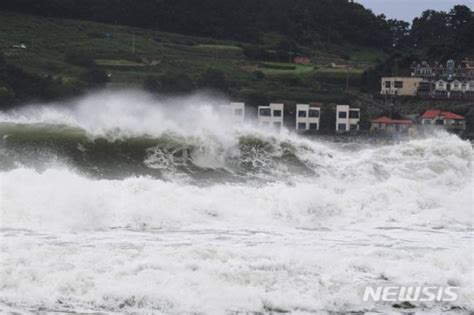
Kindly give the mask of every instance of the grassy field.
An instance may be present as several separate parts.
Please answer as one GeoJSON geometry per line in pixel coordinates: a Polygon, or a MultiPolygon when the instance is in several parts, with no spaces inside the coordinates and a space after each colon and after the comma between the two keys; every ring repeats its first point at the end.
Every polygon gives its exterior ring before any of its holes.
{"type": "Polygon", "coordinates": [[[244,53],[244,47],[249,44],[181,35],[117,25],[102,24],[85,21],[36,17],[5,12],[0,12],[0,49],[4,54],[8,62],[18,66],[28,72],[74,82],[79,79],[86,68],[66,62],[68,52],[82,53],[91,57],[99,67],[110,75],[112,86],[141,87],[147,78],[164,76],[171,73],[186,74],[196,83],[208,68],[222,72],[229,86],[227,93],[234,98],[245,99],[261,96],[271,100],[280,100],[311,101],[326,100],[331,101],[341,99],[348,75],[354,83],[363,70],[385,57],[382,52],[358,47],[335,46],[328,49],[305,49],[312,58],[312,65],[297,65],[288,63],[288,58],[279,62],[265,62],[247,59],[244,53]],[[12,49],[12,45],[26,44],[26,49],[12,49]],[[331,63],[344,66],[344,68],[329,67],[331,63]]]}

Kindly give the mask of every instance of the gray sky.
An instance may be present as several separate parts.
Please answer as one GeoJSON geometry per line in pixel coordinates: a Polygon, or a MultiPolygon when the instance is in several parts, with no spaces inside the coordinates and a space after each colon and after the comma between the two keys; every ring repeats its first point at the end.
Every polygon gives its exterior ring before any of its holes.
{"type": "Polygon", "coordinates": [[[422,12],[428,9],[448,11],[456,4],[463,4],[469,6],[473,11],[474,7],[474,0],[354,0],[362,4],[367,8],[372,9],[373,13],[379,14],[383,13],[389,18],[394,18],[407,21],[411,23],[414,18],[421,15],[422,12]]]}

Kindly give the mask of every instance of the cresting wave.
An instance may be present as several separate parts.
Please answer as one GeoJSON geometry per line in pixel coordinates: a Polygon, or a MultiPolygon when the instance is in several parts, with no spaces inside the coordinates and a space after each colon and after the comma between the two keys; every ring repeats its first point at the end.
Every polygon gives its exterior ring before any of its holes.
{"type": "Polygon", "coordinates": [[[0,130],[2,134],[3,226],[30,229],[55,227],[106,228],[119,227],[139,229],[198,223],[208,224],[222,220],[236,225],[257,224],[277,224],[308,227],[322,226],[331,221],[342,223],[376,220],[380,223],[450,226],[472,224],[471,207],[471,169],[472,147],[455,136],[441,133],[429,138],[414,140],[396,145],[344,149],[339,146],[301,138],[295,135],[260,130],[250,125],[237,125],[221,121],[210,105],[212,101],[197,96],[163,105],[141,94],[127,93],[112,96],[105,93],[86,98],[66,107],[42,106],[25,108],[15,112],[0,115],[0,130]]]}
{"type": "Polygon", "coordinates": [[[0,272],[0,312],[131,312],[196,313],[357,311],[392,312],[392,304],[364,304],[361,299],[365,285],[416,285],[459,286],[459,300],[450,304],[413,303],[418,310],[474,311],[472,239],[473,228],[472,145],[444,132],[395,144],[335,143],[301,137],[286,131],[280,133],[256,128],[251,124],[237,125],[219,116],[213,107],[225,101],[198,95],[187,98],[156,99],[138,92],[103,92],[65,104],[36,105],[0,114],[0,234],[2,242],[0,272]]]}

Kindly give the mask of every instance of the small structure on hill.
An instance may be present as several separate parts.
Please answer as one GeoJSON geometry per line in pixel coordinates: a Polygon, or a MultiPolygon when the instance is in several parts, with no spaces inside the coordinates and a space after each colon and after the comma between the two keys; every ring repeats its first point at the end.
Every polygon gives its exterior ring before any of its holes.
{"type": "Polygon", "coordinates": [[[311,63],[311,58],[307,56],[296,56],[293,58],[293,62],[296,64],[302,64],[306,65],[311,63]]]}
{"type": "Polygon", "coordinates": [[[10,46],[14,49],[27,49],[27,46],[22,43],[20,44],[10,46]]]}

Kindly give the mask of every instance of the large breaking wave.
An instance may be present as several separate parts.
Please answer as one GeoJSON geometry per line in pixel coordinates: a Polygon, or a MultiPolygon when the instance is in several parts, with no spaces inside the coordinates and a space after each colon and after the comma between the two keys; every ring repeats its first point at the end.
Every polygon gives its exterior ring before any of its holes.
{"type": "Polygon", "coordinates": [[[300,137],[287,131],[278,132],[256,128],[253,124],[235,124],[219,115],[214,108],[225,101],[198,95],[186,98],[156,99],[138,92],[105,92],[62,104],[35,105],[0,114],[1,226],[7,241],[2,253],[7,259],[2,271],[4,293],[0,300],[7,305],[52,310],[136,311],[141,310],[181,311],[264,310],[364,310],[350,290],[361,290],[348,279],[364,281],[404,281],[413,270],[418,270],[417,281],[455,281],[466,288],[458,306],[470,309],[471,283],[460,280],[470,259],[464,245],[455,243],[450,231],[472,231],[472,145],[442,131],[427,137],[397,143],[370,145],[364,142],[340,143],[300,137]],[[432,273],[424,273],[410,252],[421,243],[429,247],[430,236],[413,242],[389,237],[390,230],[409,234],[421,231],[437,236],[449,255],[438,256],[431,251],[422,254],[425,264],[433,261],[432,273]],[[407,267],[399,272],[387,272],[377,260],[405,261],[407,267]],[[10,269],[17,264],[24,264],[30,248],[39,248],[30,254],[45,261],[41,266],[31,262],[18,269],[10,269]],[[115,259],[111,265],[93,268],[92,275],[83,278],[90,263],[109,258],[115,259]],[[385,249],[378,252],[349,248],[371,244],[371,237],[385,249]],[[346,280],[331,271],[331,259],[340,260],[339,274],[348,272],[346,280]],[[140,252],[141,262],[121,269],[125,261],[135,261],[131,250],[140,252]],[[451,253],[455,255],[459,268],[447,271],[451,253]],[[220,300],[210,297],[225,287],[227,296],[220,300]],[[65,254],[67,263],[56,268],[54,261],[65,254]],[[134,288],[132,293],[113,287],[125,284],[134,288]],[[179,299],[180,292],[187,292],[194,300],[179,299]],[[170,293],[166,293],[164,279],[171,281],[173,274],[177,282],[168,282],[170,293]],[[284,252],[292,253],[300,260],[295,264],[284,252]],[[177,266],[172,257],[189,261],[177,266]],[[151,290],[136,285],[136,281],[147,283],[151,290]],[[105,247],[104,253],[93,251],[96,245],[105,247]],[[54,287],[55,276],[66,278],[54,287]],[[25,289],[30,294],[31,300],[21,298],[25,289]],[[96,284],[100,270],[107,274],[96,284]],[[69,279],[64,270],[71,270],[75,276],[69,279]],[[293,294],[291,300],[284,297],[285,292],[293,294]],[[10,237],[19,233],[23,241],[10,237]],[[214,278],[210,288],[205,279],[214,278]],[[314,257],[304,248],[313,248],[314,257]],[[239,260],[236,266],[225,262],[239,260]],[[151,288],[162,288],[158,295],[151,288]],[[210,308],[202,307],[207,298],[210,308]],[[268,262],[275,258],[279,266],[268,262]],[[147,279],[142,270],[153,277],[147,279]],[[433,277],[438,272],[444,276],[433,277]]]}

